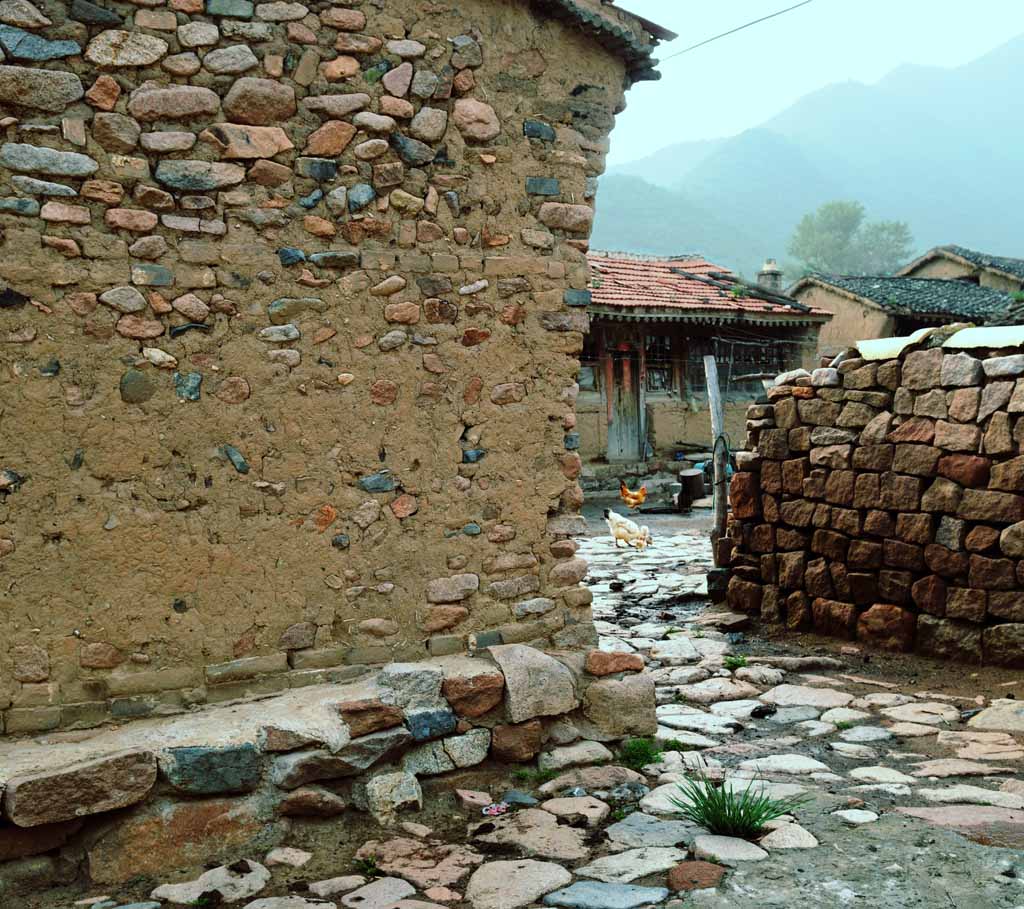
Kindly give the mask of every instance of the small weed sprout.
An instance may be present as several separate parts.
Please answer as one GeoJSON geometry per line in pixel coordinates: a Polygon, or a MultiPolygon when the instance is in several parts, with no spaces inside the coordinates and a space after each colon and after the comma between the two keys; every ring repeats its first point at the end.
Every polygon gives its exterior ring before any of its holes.
{"type": "Polygon", "coordinates": [[[625,741],[619,750],[618,759],[621,764],[631,769],[639,771],[646,765],[658,762],[664,749],[655,740],[648,738],[634,738],[625,741]]]}
{"type": "Polygon", "coordinates": [[[676,739],[671,739],[661,742],[662,751],[683,752],[697,750],[697,746],[691,745],[676,739]]]}
{"type": "Polygon", "coordinates": [[[634,813],[633,809],[625,807],[617,807],[610,814],[610,818],[614,821],[618,822],[623,820],[633,813],[634,813]]]}
{"type": "Polygon", "coordinates": [[[747,666],[747,658],[742,655],[732,655],[725,657],[723,664],[725,668],[731,671],[747,666]]]}
{"type": "Polygon", "coordinates": [[[845,730],[853,728],[854,724],[850,721],[839,721],[834,724],[837,730],[845,730]]]}
{"type": "Polygon", "coordinates": [[[806,797],[798,796],[774,800],[754,781],[741,793],[727,786],[719,786],[702,775],[697,778],[685,780],[678,787],[683,797],[670,799],[685,818],[717,835],[735,837],[751,840],[761,835],[767,823],[793,811],[806,802],[806,797]]]}
{"type": "Polygon", "coordinates": [[[355,861],[354,866],[356,873],[368,878],[375,878],[379,877],[383,874],[377,864],[375,857],[370,856],[355,861]]]}

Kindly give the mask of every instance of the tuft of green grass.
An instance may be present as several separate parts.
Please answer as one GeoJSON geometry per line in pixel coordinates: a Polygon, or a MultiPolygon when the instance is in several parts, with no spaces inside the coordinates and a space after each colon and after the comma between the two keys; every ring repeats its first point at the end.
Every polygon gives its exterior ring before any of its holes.
{"type": "Polygon", "coordinates": [[[634,812],[634,809],[625,807],[619,807],[612,810],[609,816],[611,820],[618,822],[623,820],[634,812]]]}
{"type": "Polygon", "coordinates": [[[755,839],[764,832],[765,824],[797,809],[808,800],[805,796],[797,796],[781,799],[772,799],[754,784],[742,792],[736,792],[730,788],[717,785],[702,775],[695,779],[689,779],[677,785],[685,799],[671,798],[672,803],[678,808],[685,818],[717,835],[736,837],[750,840],[755,839]]]}
{"type": "Polygon", "coordinates": [[[731,671],[747,666],[747,658],[742,655],[732,655],[725,657],[723,664],[725,668],[731,671]]]}
{"type": "Polygon", "coordinates": [[[674,751],[675,752],[684,752],[696,750],[696,746],[691,745],[675,739],[669,739],[662,742],[661,747],[664,752],[674,751]]]}
{"type": "Polygon", "coordinates": [[[846,730],[854,727],[854,723],[850,721],[839,721],[834,724],[837,730],[846,730]]]}
{"type": "Polygon", "coordinates": [[[368,878],[376,878],[382,876],[382,871],[378,866],[375,857],[370,856],[366,858],[356,860],[353,867],[356,873],[368,878]]]}
{"type": "Polygon", "coordinates": [[[631,769],[639,771],[646,765],[658,762],[664,749],[652,738],[633,738],[623,742],[618,754],[619,763],[631,769]]]}
{"type": "Polygon", "coordinates": [[[548,770],[535,770],[531,768],[520,768],[513,771],[512,775],[515,780],[521,783],[529,785],[538,786],[542,785],[556,778],[563,771],[550,769],[548,770]]]}

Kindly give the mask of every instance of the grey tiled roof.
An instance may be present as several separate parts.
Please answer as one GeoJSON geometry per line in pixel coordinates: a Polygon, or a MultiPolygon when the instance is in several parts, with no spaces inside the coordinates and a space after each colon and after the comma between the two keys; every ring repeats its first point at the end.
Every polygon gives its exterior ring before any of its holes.
{"type": "Polygon", "coordinates": [[[945,250],[982,268],[989,268],[1013,275],[1024,281],[1024,259],[998,256],[991,255],[956,245],[946,245],[938,248],[945,250]]]}
{"type": "Polygon", "coordinates": [[[1001,313],[994,317],[986,320],[986,325],[995,326],[1011,326],[1024,325],[1024,299],[1020,300],[1012,300],[1008,306],[1001,313]]]}
{"type": "Polygon", "coordinates": [[[816,275],[809,277],[873,302],[885,309],[898,314],[929,316],[950,316],[979,322],[1000,316],[1013,300],[1007,293],[963,281],[904,277],[816,275]]]}

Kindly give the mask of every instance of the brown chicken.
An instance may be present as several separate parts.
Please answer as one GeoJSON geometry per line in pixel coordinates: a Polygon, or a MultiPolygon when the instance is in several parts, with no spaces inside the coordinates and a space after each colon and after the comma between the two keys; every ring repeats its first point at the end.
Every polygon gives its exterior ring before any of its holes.
{"type": "Polygon", "coordinates": [[[647,493],[646,486],[642,485],[637,491],[631,491],[620,479],[620,497],[629,509],[638,509],[646,500],[647,493]]]}

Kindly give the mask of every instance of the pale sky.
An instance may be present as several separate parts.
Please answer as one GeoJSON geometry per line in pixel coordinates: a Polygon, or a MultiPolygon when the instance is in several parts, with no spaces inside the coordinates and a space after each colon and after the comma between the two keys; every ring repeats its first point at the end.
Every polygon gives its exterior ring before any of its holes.
{"type": "MultiPolygon", "coordinates": [[[[627,110],[617,118],[609,159],[612,166],[643,157],[661,147],[678,142],[732,135],[760,124],[803,95],[829,84],[852,80],[872,84],[903,62],[951,67],[972,61],[1024,31],[1024,0],[819,0],[664,63],[661,81],[637,83],[627,95],[627,110]]],[[[679,33],[680,38],[657,49],[659,59],[721,32],[794,4],[797,0],[617,0],[619,5],[679,33]]]]}

